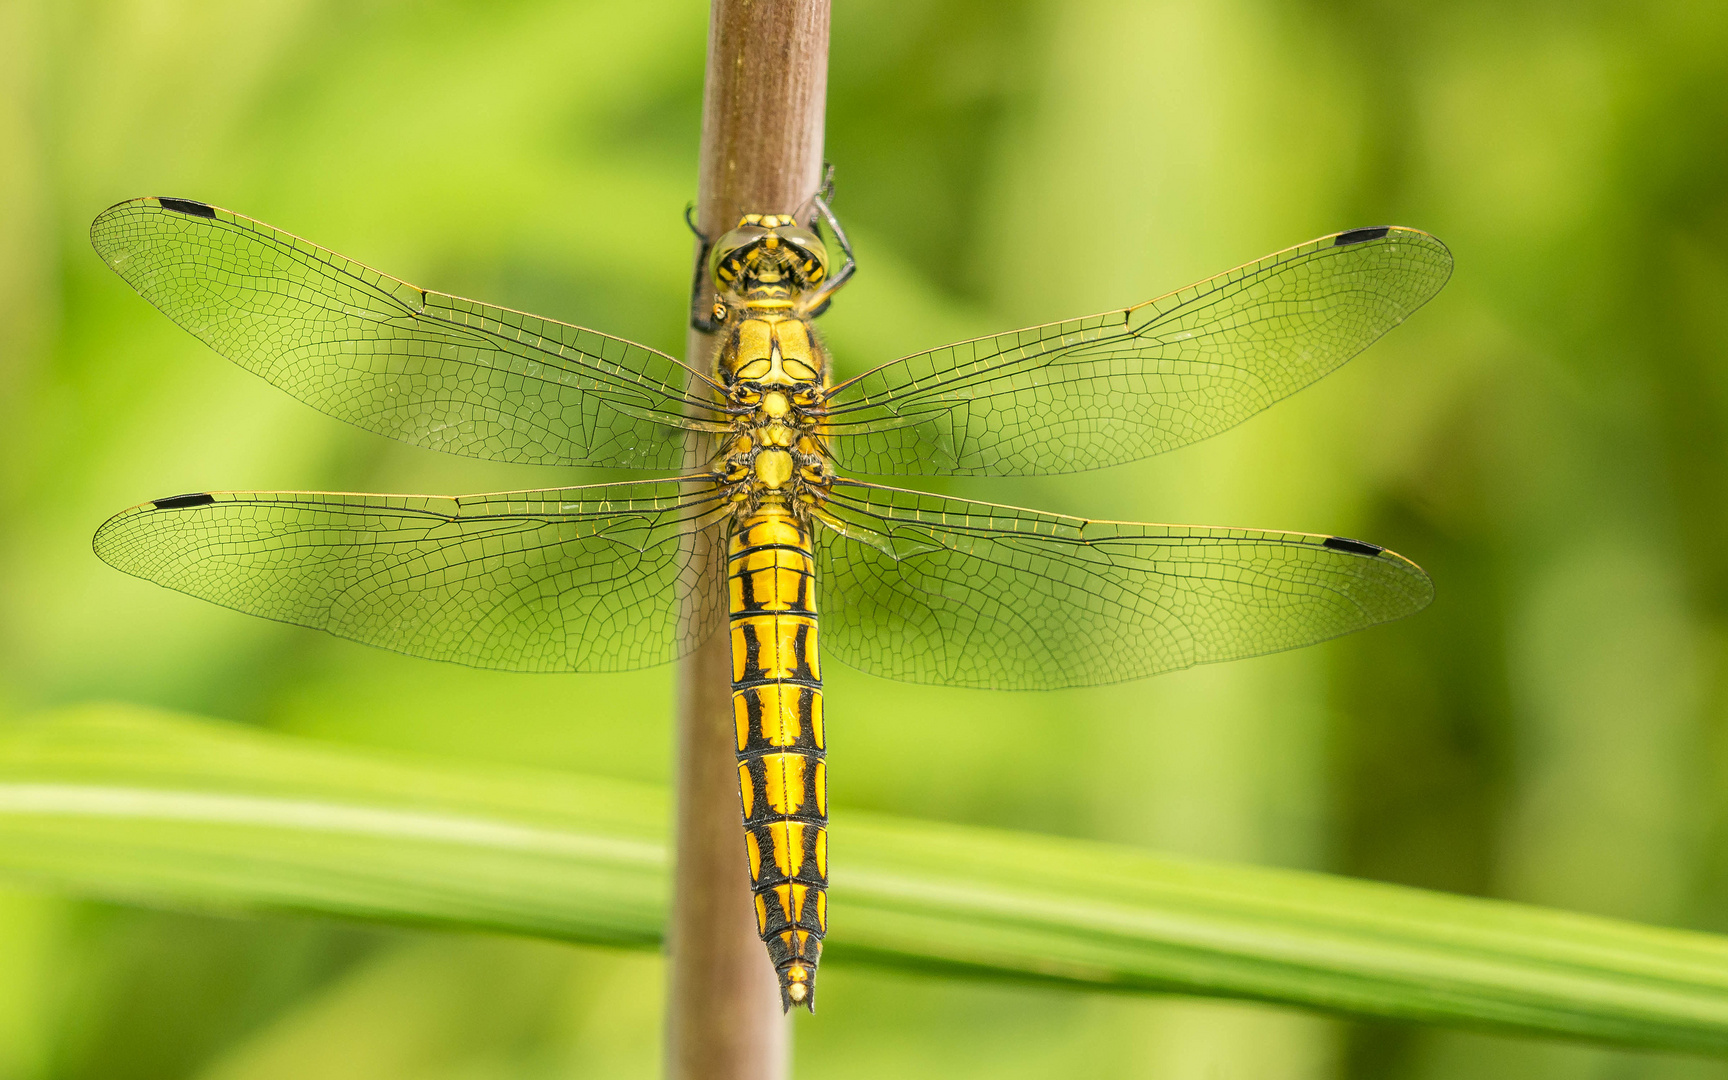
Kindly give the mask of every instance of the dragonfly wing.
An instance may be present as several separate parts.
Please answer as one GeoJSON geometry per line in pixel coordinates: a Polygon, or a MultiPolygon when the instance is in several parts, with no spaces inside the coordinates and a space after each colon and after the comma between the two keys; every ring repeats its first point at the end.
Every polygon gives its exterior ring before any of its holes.
{"type": "Polygon", "coordinates": [[[823,641],[829,655],[871,673],[909,681],[1004,689],[1042,689],[1111,683],[1193,666],[1299,647],[1414,613],[1432,600],[1432,582],[1418,566],[1389,551],[1353,540],[1298,533],[1095,521],[842,480],[834,486],[823,510],[833,531],[818,544],[818,590],[823,599],[823,641]]]}
{"type": "Polygon", "coordinates": [[[967,341],[897,360],[834,389],[826,429],[835,459],[847,471],[879,475],[941,474],[1030,475],[1081,471],[1143,458],[1220,433],[1336,369],[1430,299],[1451,275],[1452,257],[1440,240],[1417,230],[1394,227],[1356,230],[1317,239],[1129,309],[967,341]]]}
{"type": "Polygon", "coordinates": [[[245,216],[191,201],[151,197],[122,202],[99,215],[91,227],[92,243],[103,260],[153,305],[222,355],[329,415],[402,441],[474,457],[510,462],[676,469],[684,459],[681,429],[716,419],[699,380],[673,358],[650,348],[564,323],[418,288],[245,216]]]}
{"type": "Polygon", "coordinates": [[[661,481],[445,498],[301,492],[218,492],[176,497],[136,506],[108,520],[95,536],[95,553],[120,570],[240,611],[309,627],[406,654],[488,668],[520,671],[616,671],[674,660],[703,639],[720,620],[719,575],[697,573],[702,545],[716,542],[713,525],[723,506],[713,491],[661,481]]]}

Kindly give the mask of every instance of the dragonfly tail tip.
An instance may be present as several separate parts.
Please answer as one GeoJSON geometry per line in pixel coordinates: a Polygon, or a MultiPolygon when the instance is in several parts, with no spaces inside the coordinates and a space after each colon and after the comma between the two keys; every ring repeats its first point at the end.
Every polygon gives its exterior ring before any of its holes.
{"type": "Polygon", "coordinates": [[[794,1007],[801,1006],[810,1012],[814,1013],[814,988],[815,968],[809,965],[796,962],[778,970],[783,1013],[789,1013],[794,1007]]]}

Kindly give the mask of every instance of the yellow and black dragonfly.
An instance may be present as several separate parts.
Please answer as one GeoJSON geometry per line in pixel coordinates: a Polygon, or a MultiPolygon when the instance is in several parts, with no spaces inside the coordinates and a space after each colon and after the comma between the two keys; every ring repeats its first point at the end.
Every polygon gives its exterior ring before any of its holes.
{"type": "Polygon", "coordinates": [[[1051,475],[1129,462],[1220,433],[1337,368],[1432,297],[1451,274],[1448,249],[1423,231],[1383,226],[1324,236],[1135,307],[969,340],[904,357],[837,384],[811,323],[856,266],[843,232],[820,196],[807,220],[754,213],[706,249],[696,275],[712,279],[719,301],[693,321],[722,336],[715,363],[698,371],[657,350],[577,326],[419,288],[241,215],[190,200],[150,197],[118,204],[95,219],[91,238],[100,256],[146,299],[218,352],[329,415],[415,445],[504,462],[645,468],[673,475],[645,481],[453,497],[294,492],[208,492],[158,499],[115,515],[95,535],[96,554],[119,569],[225,606],[417,656],[486,668],[541,672],[614,671],[670,662],[725,626],[730,637],[741,800],[759,931],[779,975],[783,1005],[813,1007],[815,970],[827,924],[827,810],[818,612],[825,655],[888,678],[968,687],[1038,689],[1107,683],[1306,645],[1413,613],[1431,601],[1432,583],[1418,566],[1376,545],[1337,536],[1090,520],[882,486],[845,475],[1051,475]],[[845,258],[833,268],[823,226],[845,258]]]}

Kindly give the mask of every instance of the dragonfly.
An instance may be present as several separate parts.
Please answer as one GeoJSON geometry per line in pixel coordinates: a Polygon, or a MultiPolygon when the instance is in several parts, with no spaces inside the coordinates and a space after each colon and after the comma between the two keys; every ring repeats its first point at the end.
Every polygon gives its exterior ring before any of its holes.
{"type": "Polygon", "coordinates": [[[1432,600],[1433,583],[1416,564],[1378,545],[1336,535],[1093,520],[892,487],[856,477],[1062,475],[1141,459],[1221,433],[1333,371],[1427,302],[1451,275],[1451,254],[1418,229],[1376,226],[1324,236],[1136,306],[954,343],[900,358],[840,382],[813,323],[858,266],[823,189],[802,216],[756,212],[701,249],[691,323],[719,339],[713,362],[692,367],[657,349],[588,329],[415,286],[240,214],[189,199],[150,197],[123,202],[98,215],[90,233],[98,255],[150,303],[220,354],[327,414],[417,446],[503,462],[656,470],[658,479],[451,497],[288,491],[208,491],[157,499],[116,514],[95,533],[95,553],[120,570],[231,608],[423,658],[522,672],[612,672],[674,661],[718,631],[729,635],[740,806],[758,932],[777,973],[783,1009],[814,1008],[816,971],[827,927],[828,815],[821,656],[888,678],[974,688],[1047,689],[1110,683],[1306,645],[1415,613],[1432,600]]]}

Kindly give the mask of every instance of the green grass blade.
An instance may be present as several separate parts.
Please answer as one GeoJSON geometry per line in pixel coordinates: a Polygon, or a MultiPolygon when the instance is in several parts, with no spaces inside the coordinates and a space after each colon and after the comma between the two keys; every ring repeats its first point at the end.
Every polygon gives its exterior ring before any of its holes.
{"type": "MultiPolygon", "coordinates": [[[[1715,1053],[1728,1052],[1728,939],[1313,874],[1175,860],[1120,847],[841,812],[834,836],[832,963],[855,961],[1118,990],[1230,995],[1343,1012],[1715,1053]]],[[[656,945],[667,906],[666,801],[659,789],[600,778],[426,766],[245,729],[116,706],[86,708],[0,729],[0,876],[35,886],[174,907],[277,909],[629,946],[656,945]]]]}

